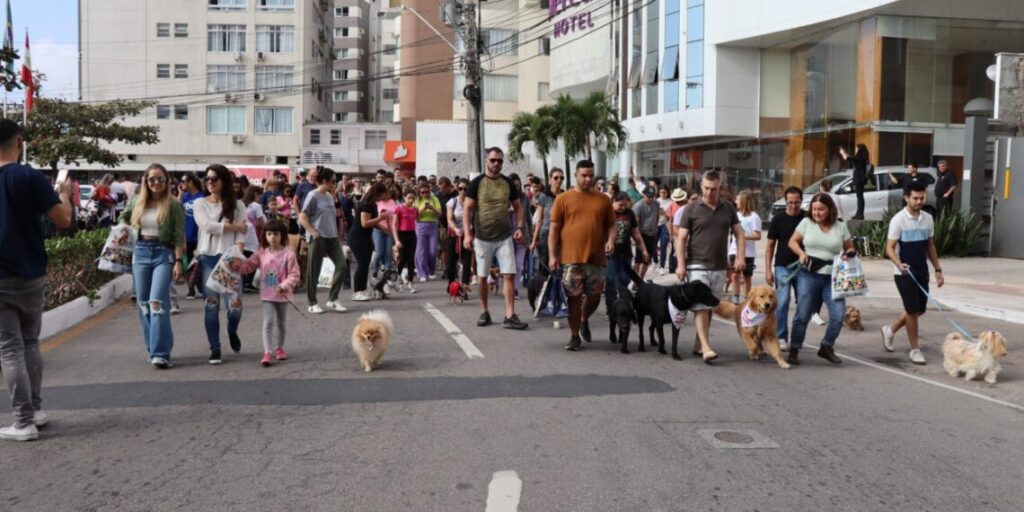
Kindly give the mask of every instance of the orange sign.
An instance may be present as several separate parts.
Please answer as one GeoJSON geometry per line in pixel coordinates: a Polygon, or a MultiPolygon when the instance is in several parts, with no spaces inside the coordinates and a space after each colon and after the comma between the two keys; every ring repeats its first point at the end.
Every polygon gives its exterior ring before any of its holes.
{"type": "Polygon", "coordinates": [[[386,141],[384,149],[384,161],[391,163],[415,163],[416,159],[416,145],[415,141],[386,141]]]}

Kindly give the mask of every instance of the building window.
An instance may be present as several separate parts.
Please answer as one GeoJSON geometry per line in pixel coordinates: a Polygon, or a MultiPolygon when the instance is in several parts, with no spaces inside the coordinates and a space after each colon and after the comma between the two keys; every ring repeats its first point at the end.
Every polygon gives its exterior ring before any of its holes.
{"type": "Polygon", "coordinates": [[[255,133],[260,134],[291,134],[293,130],[292,111],[294,110],[290,107],[257,107],[255,110],[255,133]]]}
{"type": "Polygon", "coordinates": [[[346,17],[350,15],[350,7],[335,7],[334,13],[335,17],[346,17]]]}
{"type": "Polygon", "coordinates": [[[346,27],[336,27],[334,30],[334,38],[357,37],[359,36],[358,29],[354,28],[346,27]]]}
{"type": "Polygon", "coordinates": [[[393,120],[394,116],[394,111],[392,110],[382,110],[381,112],[380,119],[381,121],[390,122],[393,120]]]}
{"type": "Polygon", "coordinates": [[[245,134],[245,107],[210,106],[212,107],[207,107],[207,130],[208,134],[245,134]]]}
{"type": "Polygon", "coordinates": [[[275,53],[290,53],[294,51],[294,41],[295,35],[293,26],[279,25],[256,25],[256,51],[260,52],[275,53]]]}
{"type": "Polygon", "coordinates": [[[157,119],[170,119],[171,113],[171,106],[167,105],[157,105],[156,109],[157,115],[157,119]]]}
{"type": "Polygon", "coordinates": [[[665,25],[664,50],[662,64],[660,73],[661,79],[664,83],[664,101],[662,105],[662,112],[675,112],[679,110],[679,69],[680,15],[680,0],[665,0],[665,14],[664,21],[665,25]]]}
{"type": "Polygon", "coordinates": [[[174,28],[175,32],[174,33],[174,37],[179,38],[188,38],[188,23],[175,23],[174,28]]]}
{"type": "Polygon", "coordinates": [[[242,52],[246,51],[246,32],[245,25],[234,25],[212,24],[208,26],[208,52],[242,52]]]}
{"type": "Polygon", "coordinates": [[[382,99],[387,100],[398,100],[398,89],[392,88],[384,88],[382,91],[382,99]]]}
{"type": "Polygon", "coordinates": [[[238,65],[209,65],[207,68],[207,90],[210,92],[228,92],[244,90],[246,85],[246,78],[245,67],[238,65]]]}
{"type": "Polygon", "coordinates": [[[188,105],[174,105],[174,120],[188,120],[188,105]]]}
{"type": "Polygon", "coordinates": [[[685,97],[687,109],[703,108],[704,45],[704,0],[687,0],[687,16],[686,73],[686,88],[685,97]]]}
{"type": "Polygon", "coordinates": [[[293,86],[294,66],[257,66],[255,71],[256,89],[257,92],[279,92],[293,86]]]}
{"type": "Polygon", "coordinates": [[[174,78],[178,79],[179,78],[188,78],[188,64],[174,64],[174,78]]]}
{"type": "Polygon", "coordinates": [[[295,7],[295,0],[258,0],[258,10],[263,11],[293,11],[295,7]]]}
{"type": "Polygon", "coordinates": [[[335,122],[343,122],[344,120],[344,114],[342,113],[332,113],[332,121],[335,122]]]}
{"type": "Polygon", "coordinates": [[[333,128],[330,132],[330,145],[340,145],[341,134],[340,130],[333,130],[333,128]]]}
{"type": "Polygon", "coordinates": [[[397,45],[393,44],[385,44],[383,48],[383,53],[386,55],[396,55],[397,51],[397,45]]]}
{"type": "Polygon", "coordinates": [[[310,129],[310,144],[317,145],[321,144],[320,129],[310,129]]]}
{"type": "Polygon", "coordinates": [[[170,23],[157,23],[157,37],[160,38],[170,37],[170,23]]]}
{"type": "MultiPolygon", "coordinates": [[[[489,74],[484,77],[484,97],[485,101],[505,102],[518,102],[518,77],[515,75],[493,75],[489,74]]],[[[465,86],[465,76],[461,74],[456,74],[454,78],[454,97],[459,99],[463,98],[462,91],[465,86]]]]}
{"type": "Polygon", "coordinates": [[[156,78],[160,79],[161,78],[170,78],[170,64],[156,64],[156,78]]]}
{"type": "Polygon", "coordinates": [[[345,101],[349,101],[349,91],[333,91],[333,100],[337,102],[345,101]]]}
{"type": "Polygon", "coordinates": [[[387,132],[383,130],[367,130],[365,133],[365,149],[372,150],[383,149],[387,136],[387,132]]]}
{"type": "Polygon", "coordinates": [[[537,101],[542,102],[546,102],[550,101],[550,86],[549,82],[538,82],[537,87],[537,101]]]}
{"type": "Polygon", "coordinates": [[[245,0],[208,0],[208,10],[231,11],[244,11],[246,7],[246,3],[245,0]]]}
{"type": "Polygon", "coordinates": [[[641,83],[644,87],[645,101],[644,115],[653,115],[659,111],[659,88],[657,83],[658,79],[660,46],[660,16],[662,0],[655,0],[646,4],[646,19],[644,52],[645,56],[644,71],[641,83]]]}

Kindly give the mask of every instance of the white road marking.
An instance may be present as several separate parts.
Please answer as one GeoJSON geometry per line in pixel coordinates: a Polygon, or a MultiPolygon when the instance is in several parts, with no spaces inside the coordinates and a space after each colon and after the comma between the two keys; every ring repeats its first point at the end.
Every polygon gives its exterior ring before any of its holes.
{"type": "MultiPolygon", "coordinates": [[[[994,398],[975,392],[912,374],[842,353],[836,352],[841,357],[866,366],[928,384],[944,389],[952,391],[1000,405],[1022,412],[1024,412],[1024,406],[1019,405],[994,398]]],[[[736,325],[726,320],[714,316],[714,320],[731,325],[736,325]]],[[[805,343],[806,347],[817,350],[820,346],[805,343]]]]}
{"type": "Polygon", "coordinates": [[[484,358],[483,354],[459,328],[439,310],[430,303],[424,303],[424,309],[443,327],[470,359],[480,358],[484,358]]]}
{"type": "Polygon", "coordinates": [[[488,488],[488,495],[486,505],[485,512],[517,512],[522,489],[522,482],[515,471],[508,470],[494,473],[488,488]]]}

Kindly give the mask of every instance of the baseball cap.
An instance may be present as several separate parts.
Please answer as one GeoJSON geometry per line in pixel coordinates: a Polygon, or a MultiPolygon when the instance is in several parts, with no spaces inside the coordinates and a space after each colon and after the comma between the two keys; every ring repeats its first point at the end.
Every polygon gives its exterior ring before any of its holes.
{"type": "Polygon", "coordinates": [[[643,189],[643,195],[647,197],[653,197],[655,196],[657,192],[654,186],[648,186],[643,189]]]}

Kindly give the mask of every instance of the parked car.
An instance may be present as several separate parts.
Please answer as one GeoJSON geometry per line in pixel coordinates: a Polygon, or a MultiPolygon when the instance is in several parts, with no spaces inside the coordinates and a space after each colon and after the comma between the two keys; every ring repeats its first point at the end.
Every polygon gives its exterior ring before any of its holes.
{"type": "Polygon", "coordinates": [[[93,185],[83,184],[79,185],[80,193],[80,203],[83,204],[90,200],[94,189],[93,185]]]}
{"type": "MultiPolygon", "coordinates": [[[[905,167],[889,166],[876,168],[874,173],[865,185],[864,198],[864,220],[882,220],[886,210],[890,208],[896,209],[902,207],[903,191],[898,184],[893,183],[890,174],[898,182],[907,171],[905,167]]],[[[839,207],[846,221],[853,216],[857,208],[857,201],[852,180],[852,170],[846,170],[825,177],[811,184],[803,190],[802,210],[808,210],[811,198],[820,191],[821,183],[828,180],[831,184],[831,191],[839,197],[839,207]]],[[[934,168],[919,168],[919,174],[923,174],[928,185],[928,196],[924,210],[934,215],[935,210],[934,186],[938,171],[934,168]]],[[[780,199],[772,205],[771,218],[785,211],[785,199],[780,199]]]]}

